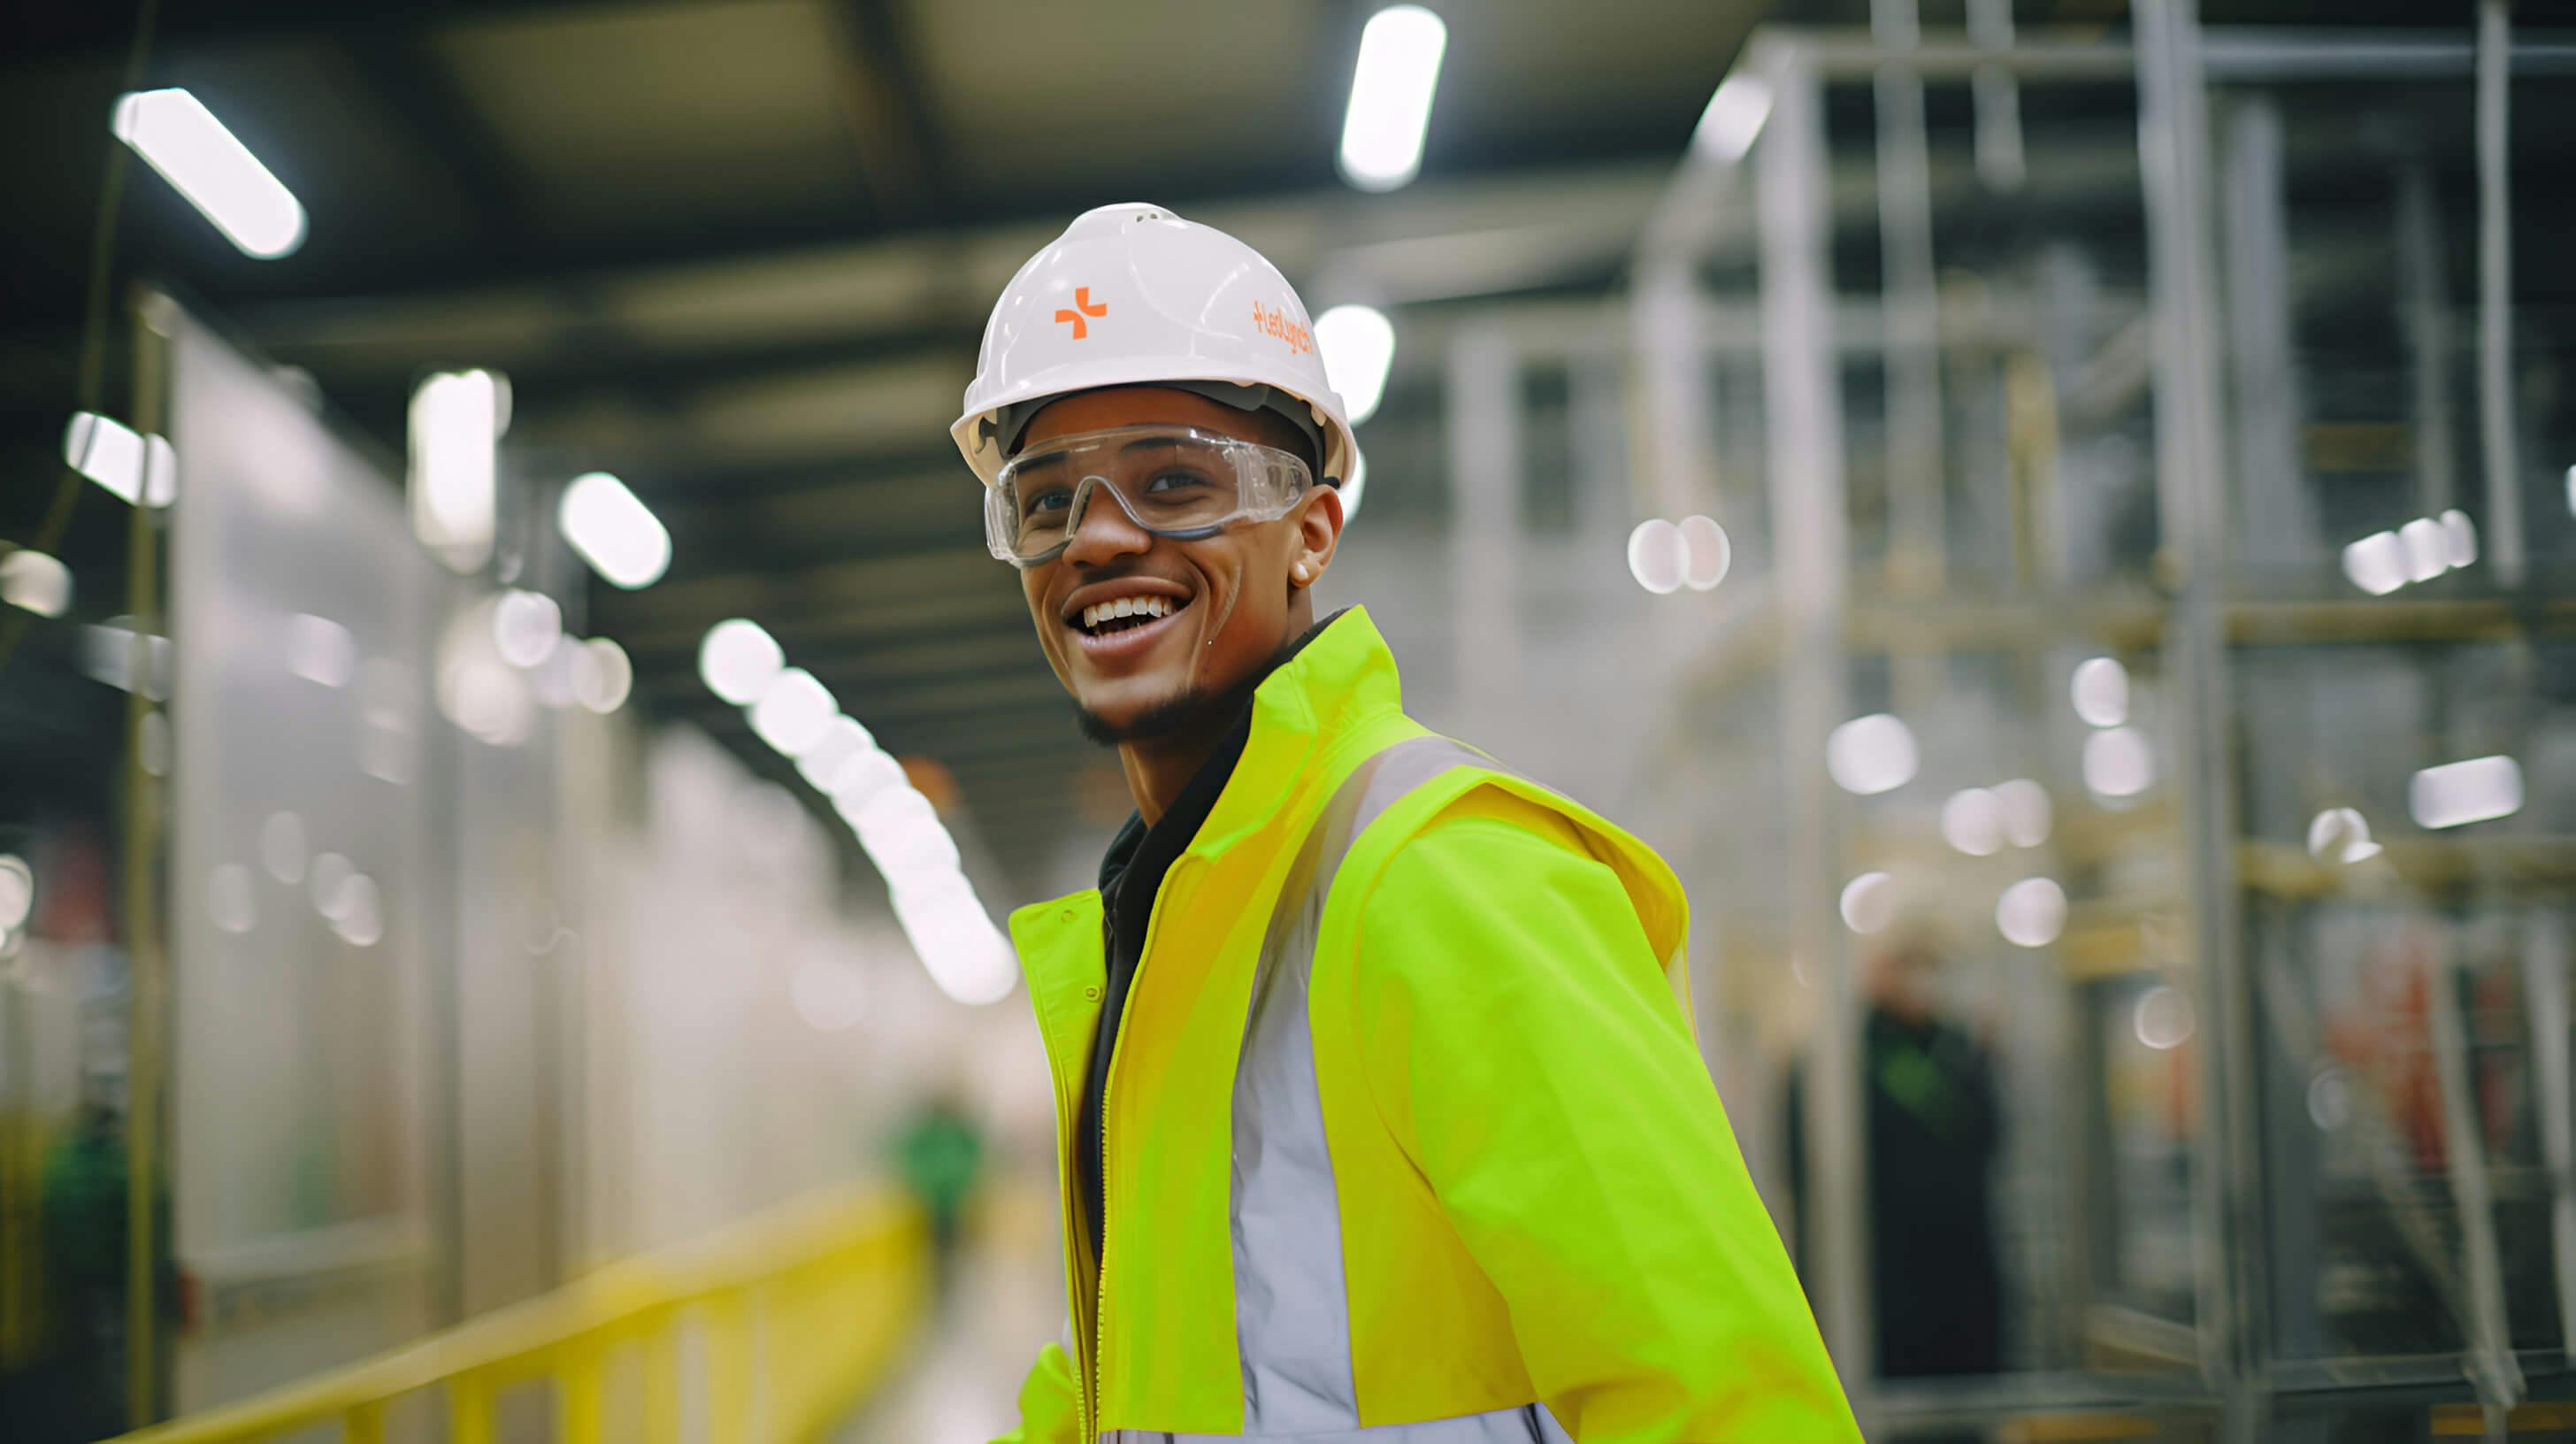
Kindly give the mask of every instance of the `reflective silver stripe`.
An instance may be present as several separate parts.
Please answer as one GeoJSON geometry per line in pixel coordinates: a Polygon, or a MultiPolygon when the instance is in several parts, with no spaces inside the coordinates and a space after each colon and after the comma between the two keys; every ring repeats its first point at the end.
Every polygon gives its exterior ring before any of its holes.
{"type": "MultiPolygon", "coordinates": [[[[1232,1099],[1233,1135],[1231,1227],[1245,1435],[1284,1440],[1358,1437],[1358,1412],[1336,1190],[1317,1087],[1307,989],[1315,941],[1332,880],[1354,839],[1401,797],[1455,765],[1492,766],[1483,755],[1445,738],[1423,737],[1396,744],[1367,759],[1343,782],[1311,830],[1282,886],[1258,965],[1232,1099]]],[[[1518,1434],[1457,1433],[1418,1436],[1426,1441],[1542,1438],[1525,1430],[1518,1434]]],[[[1464,1427],[1469,1421],[1455,1420],[1416,1428],[1464,1427]]]]}
{"type": "MultiPolygon", "coordinates": [[[[1542,1405],[1530,1405],[1433,1421],[1305,1433],[1260,1435],[1272,1444],[1574,1444],[1570,1435],[1542,1405]]],[[[1221,1444],[1253,1434],[1248,1425],[1245,1436],[1116,1429],[1101,1434],[1101,1444],[1221,1444]]]]}

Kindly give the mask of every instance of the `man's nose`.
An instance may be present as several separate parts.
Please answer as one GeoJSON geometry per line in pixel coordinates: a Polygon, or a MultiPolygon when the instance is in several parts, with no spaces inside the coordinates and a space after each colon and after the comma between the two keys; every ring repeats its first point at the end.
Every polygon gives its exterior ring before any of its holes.
{"type": "Polygon", "coordinates": [[[1080,509],[1063,558],[1077,564],[1095,564],[1149,549],[1154,538],[1125,513],[1110,486],[1096,483],[1079,502],[1080,509]]]}

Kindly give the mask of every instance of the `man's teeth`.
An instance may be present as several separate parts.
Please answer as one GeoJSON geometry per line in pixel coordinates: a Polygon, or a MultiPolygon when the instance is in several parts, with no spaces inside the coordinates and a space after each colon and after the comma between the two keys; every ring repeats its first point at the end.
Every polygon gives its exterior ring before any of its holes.
{"type": "Polygon", "coordinates": [[[1083,608],[1080,624],[1087,630],[1094,629],[1102,623],[1132,616],[1154,619],[1166,616],[1175,609],[1173,601],[1164,596],[1147,595],[1112,600],[1083,608]]]}

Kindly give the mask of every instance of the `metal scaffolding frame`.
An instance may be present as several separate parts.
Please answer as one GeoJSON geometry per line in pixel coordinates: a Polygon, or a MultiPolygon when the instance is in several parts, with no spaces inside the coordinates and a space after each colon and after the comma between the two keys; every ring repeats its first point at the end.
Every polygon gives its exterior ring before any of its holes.
{"type": "MultiPolygon", "coordinates": [[[[1755,138],[1701,134],[1639,246],[1631,323],[1649,495],[1671,515],[1704,492],[1715,465],[1702,360],[1730,342],[1697,278],[1705,257],[1750,242],[1758,277],[1770,565],[1755,618],[1689,653],[1703,674],[1776,676],[1791,919],[1786,941],[1821,1003],[1803,1100],[1815,1230],[1809,1284],[1823,1330],[1866,1426],[1922,1424],[2049,1407],[2196,1416],[2238,1441],[2366,1387],[2381,1402],[2472,1400],[2494,1438],[2534,1377],[2564,1377],[2576,1353],[2576,1126],[2570,1123],[2566,958],[2524,957],[2556,1255],[2560,1348],[2517,1354],[2507,1332],[2488,1174],[2471,1122],[2464,1022],[2454,993],[2428,1019],[2449,1126],[2444,1173],[2462,1218],[2467,1345],[2457,1357],[2312,1361],[2274,1357],[2266,1250],[2260,994],[2241,901],[2298,871],[2249,838],[2239,812],[2230,660],[2246,647],[2325,639],[2463,640],[2576,634],[2576,606],[2526,589],[2510,369],[2506,76],[2576,73],[2576,43],[2510,35],[2505,0],[2484,0],[2474,40],[2202,29],[2194,0],[2139,0],[2134,48],[2011,28],[2008,7],[1971,2],[1966,35],[1924,34],[1912,0],[1875,0],[1869,33],[1763,29],[1720,89],[1758,110],[1755,138]],[[2118,622],[2116,600],[2033,593],[1999,645],[2030,651],[2125,629],[2163,657],[2175,725],[2172,795],[2198,1015],[2212,1025],[2200,1083],[2215,1106],[2193,1141],[2196,1380],[2111,1381],[2092,1375],[2009,1376],[1966,1388],[1889,1387],[1875,1369],[1863,1205],[1868,1169],[1858,1077],[1860,1009],[1847,934],[1835,918],[1846,810],[1825,769],[1825,735],[1847,716],[1851,656],[1887,649],[1900,710],[1941,683],[1907,674],[1904,635],[1933,655],[1982,630],[1978,616],[1940,601],[1945,522],[1941,418],[1942,309],[1937,291],[1922,85],[1928,78],[1973,84],[1979,177],[1998,191],[2021,186],[2024,87],[2135,78],[2140,166],[2149,261],[2144,378],[2153,406],[2161,597],[2118,622]],[[2360,609],[2335,601],[2260,605],[2227,590],[2248,529],[2228,476],[2274,465],[2295,442],[2281,121],[2259,98],[2229,112],[2223,178],[2213,175],[2212,87],[2357,79],[2473,79],[2480,197],[2478,385],[2490,562],[2504,597],[2360,609]],[[1875,90],[1881,300],[1836,296],[1832,273],[1825,85],[1866,81],[1875,90]],[[1875,351],[1886,367],[1890,543],[1883,596],[1853,584],[1840,358],[1875,351]],[[2265,424],[2232,424],[2219,387],[2233,357],[2237,407],[2265,424]]],[[[2399,242],[2409,342],[2437,459],[2419,466],[2435,510],[2451,505],[2438,254],[2429,179],[2400,165],[2399,242]]]]}

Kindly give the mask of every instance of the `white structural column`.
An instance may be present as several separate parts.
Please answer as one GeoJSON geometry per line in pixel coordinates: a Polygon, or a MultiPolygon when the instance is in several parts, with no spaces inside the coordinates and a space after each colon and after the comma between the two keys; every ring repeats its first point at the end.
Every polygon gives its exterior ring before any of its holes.
{"type": "Polygon", "coordinates": [[[2236,563],[2263,568],[2285,568],[2335,555],[2323,539],[2299,439],[2304,415],[2297,369],[2290,275],[2283,125],[2278,107],[2269,95],[2256,94],[2230,105],[2225,136],[2224,219],[2230,390],[2233,404],[2236,505],[2224,508],[2235,519],[2236,563]]]}
{"type": "Polygon", "coordinates": [[[1507,716],[1511,691],[1520,672],[1522,635],[1517,613],[1521,480],[1523,456],[1518,359],[1508,335],[1499,326],[1473,323],[1452,339],[1447,357],[1451,516],[1450,524],[1456,679],[1459,699],[1470,717],[1507,716]]]}
{"type": "Polygon", "coordinates": [[[1858,1005],[1847,939],[1838,919],[1840,799],[1831,787],[1824,757],[1827,734],[1846,719],[1848,683],[1844,636],[1848,543],[1840,379],[1834,336],[1827,203],[1827,156],[1820,84],[1797,48],[1766,41],[1753,58],[1771,85],[1774,105],[1755,154],[1769,495],[1782,646],[1780,755],[1792,876],[1792,947],[1825,999],[1803,1103],[1813,1238],[1805,1249],[1824,1337],[1856,1406],[1863,1408],[1875,1367],[1863,1209],[1868,1168],[1859,1088],[1858,1005]]]}
{"type": "Polygon", "coordinates": [[[2178,800],[2199,1016],[2211,1021],[2216,1045],[2204,1051],[2204,1095],[2223,1105],[2196,1137],[2193,1172],[2199,1338],[2204,1375],[2222,1400],[2221,1438],[2254,1441],[2268,1422],[2257,1374],[2264,1340],[2261,1306],[2267,1274],[2260,1237],[2253,1039],[2233,862],[2237,824],[2228,743],[2231,716],[2223,609],[2228,530],[2218,380],[2221,357],[2210,196],[2207,97],[2195,0],[2141,0],[2136,7],[2141,163],[2148,219],[2156,471],[2161,551],[2175,585],[2163,646],[2172,713],[2174,794],[2178,800]]]}
{"type": "Polygon", "coordinates": [[[2497,581],[2508,588],[2521,584],[2525,562],[2511,354],[2511,260],[2508,150],[2508,89],[2511,69],[2509,0],[2481,0],[2476,63],[2476,122],[2480,203],[2480,399],[2486,506],[2486,555],[2497,581]]]}
{"type": "Polygon", "coordinates": [[[2396,211],[2402,313],[2412,358],[2412,423],[2420,516],[2436,517],[2457,505],[2455,430],[2450,390],[2451,336],[2440,226],[2431,163],[2424,155],[2409,156],[2399,168],[2396,211]]]}

